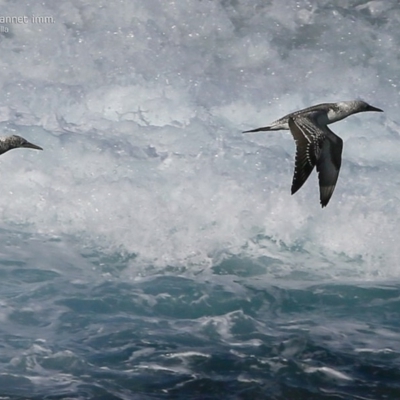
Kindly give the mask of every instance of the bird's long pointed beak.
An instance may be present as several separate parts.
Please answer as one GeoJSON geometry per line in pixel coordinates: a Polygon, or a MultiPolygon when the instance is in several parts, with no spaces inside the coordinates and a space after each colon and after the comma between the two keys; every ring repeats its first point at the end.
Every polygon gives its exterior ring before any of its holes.
{"type": "Polygon", "coordinates": [[[370,111],[383,112],[383,110],[369,105],[366,111],[370,111]]]}
{"type": "Polygon", "coordinates": [[[36,145],[29,142],[25,142],[27,143],[24,143],[21,147],[33,149],[39,150],[43,150],[43,148],[40,148],[42,147],[36,145]]]}

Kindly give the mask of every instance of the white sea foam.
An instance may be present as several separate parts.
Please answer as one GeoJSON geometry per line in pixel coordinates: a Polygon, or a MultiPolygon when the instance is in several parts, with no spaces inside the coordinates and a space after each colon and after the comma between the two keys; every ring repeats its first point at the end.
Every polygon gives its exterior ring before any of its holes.
{"type": "MultiPolygon", "coordinates": [[[[252,256],[264,255],[267,249],[256,238],[269,238],[268,253],[280,259],[288,249],[298,248],[316,260],[332,260],[327,271],[353,269],[356,259],[361,277],[399,277],[397,240],[400,222],[398,90],[397,31],[400,16],[397,0],[361,2],[352,12],[342,13],[325,0],[310,2],[201,2],[190,0],[184,3],[155,0],[108,2],[71,1],[49,4],[34,0],[28,6],[10,2],[2,4],[2,15],[53,15],[54,24],[11,24],[2,36],[0,119],[4,133],[17,133],[45,148],[44,152],[15,150],[1,157],[2,193],[0,200],[0,216],[4,229],[17,224],[19,229],[52,237],[68,235],[99,247],[136,253],[141,261],[161,267],[168,265],[212,265],[223,253],[242,254],[251,246],[252,256]],[[343,165],[337,188],[327,209],[320,210],[315,173],[297,195],[290,197],[295,145],[287,132],[245,136],[240,131],[266,124],[288,112],[320,102],[361,98],[385,110],[383,115],[370,113],[353,117],[332,127],[345,141],[343,165]]],[[[300,268],[296,259],[290,262],[300,268]]]]}
{"type": "Polygon", "coordinates": [[[327,378],[329,378],[333,380],[345,381],[349,381],[354,380],[346,374],[329,367],[306,367],[305,370],[308,373],[313,373],[317,372],[325,374],[327,378]]]}

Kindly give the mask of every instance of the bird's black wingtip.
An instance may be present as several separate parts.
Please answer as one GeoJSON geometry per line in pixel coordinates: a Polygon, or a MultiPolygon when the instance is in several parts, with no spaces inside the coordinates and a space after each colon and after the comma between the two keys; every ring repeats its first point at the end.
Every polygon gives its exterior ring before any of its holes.
{"type": "Polygon", "coordinates": [[[322,199],[320,200],[321,208],[325,208],[328,204],[330,199],[322,199]]]}

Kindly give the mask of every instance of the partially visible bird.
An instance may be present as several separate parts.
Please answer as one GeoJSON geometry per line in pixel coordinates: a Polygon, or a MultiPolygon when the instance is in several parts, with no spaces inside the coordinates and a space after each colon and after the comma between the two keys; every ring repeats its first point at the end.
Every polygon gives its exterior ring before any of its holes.
{"type": "Polygon", "coordinates": [[[39,150],[43,150],[43,148],[29,142],[25,139],[21,137],[16,135],[11,135],[13,136],[1,137],[0,138],[0,154],[2,154],[12,149],[19,148],[27,148],[39,150]]]}
{"type": "Polygon", "coordinates": [[[372,106],[360,100],[326,103],[313,106],[289,114],[273,122],[267,126],[243,132],[248,133],[263,131],[290,130],[296,143],[296,154],[294,175],[291,190],[292,195],[300,189],[316,165],[318,173],[320,190],[320,201],[322,208],[327,205],[334,191],[340,170],[342,156],[343,140],[330,130],[327,125],[341,120],[349,116],[360,112],[373,111],[382,112],[383,110],[372,106]]]}

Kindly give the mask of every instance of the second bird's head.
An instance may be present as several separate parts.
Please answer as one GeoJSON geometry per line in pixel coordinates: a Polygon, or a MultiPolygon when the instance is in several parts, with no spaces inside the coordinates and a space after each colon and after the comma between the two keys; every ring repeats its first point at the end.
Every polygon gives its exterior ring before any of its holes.
{"type": "Polygon", "coordinates": [[[16,135],[0,138],[0,154],[4,153],[12,149],[19,148],[27,148],[39,150],[44,150],[41,147],[29,142],[25,139],[20,136],[16,135]]]}

